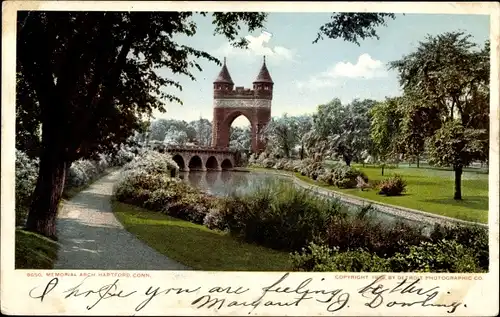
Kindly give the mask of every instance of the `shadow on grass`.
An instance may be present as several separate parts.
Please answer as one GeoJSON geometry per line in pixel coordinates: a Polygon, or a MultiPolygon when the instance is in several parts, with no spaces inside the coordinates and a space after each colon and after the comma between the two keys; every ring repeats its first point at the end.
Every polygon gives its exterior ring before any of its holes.
{"type": "MultiPolygon", "coordinates": [[[[436,186],[439,185],[435,182],[419,181],[411,181],[408,185],[412,187],[415,186],[436,186]]],[[[403,179],[408,177],[404,176],[403,175],[403,179]]]]}
{"type": "Polygon", "coordinates": [[[57,254],[59,247],[58,243],[50,239],[38,234],[22,230],[23,229],[16,229],[15,234],[15,269],[52,269],[55,261],[57,260],[57,254]]]}
{"type": "Polygon", "coordinates": [[[465,207],[478,210],[482,210],[486,213],[488,209],[488,197],[482,196],[468,196],[460,200],[455,200],[451,198],[441,199],[430,199],[422,200],[423,202],[443,204],[452,206],[456,206],[465,207]]]}

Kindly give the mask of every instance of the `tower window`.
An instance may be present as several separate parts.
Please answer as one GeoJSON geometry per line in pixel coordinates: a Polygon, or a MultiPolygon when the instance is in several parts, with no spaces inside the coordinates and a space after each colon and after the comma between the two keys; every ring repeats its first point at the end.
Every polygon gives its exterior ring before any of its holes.
{"type": "Polygon", "coordinates": [[[264,86],[264,90],[268,90],[270,88],[268,86],[264,86]]]}

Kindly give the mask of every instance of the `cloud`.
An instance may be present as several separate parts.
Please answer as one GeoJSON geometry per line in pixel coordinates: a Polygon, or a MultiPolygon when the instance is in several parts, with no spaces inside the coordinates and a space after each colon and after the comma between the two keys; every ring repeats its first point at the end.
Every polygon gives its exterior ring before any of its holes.
{"type": "Polygon", "coordinates": [[[214,53],[226,56],[265,56],[269,58],[277,60],[294,61],[295,55],[294,50],[281,46],[270,46],[269,43],[272,37],[272,34],[264,31],[257,37],[250,35],[245,36],[245,38],[249,43],[247,49],[236,48],[230,45],[230,43],[226,43],[217,49],[214,53]]]}
{"type": "Polygon", "coordinates": [[[353,64],[349,62],[340,62],[336,64],[324,74],[327,76],[336,77],[361,78],[369,79],[379,77],[383,77],[387,76],[387,72],[385,68],[383,63],[379,60],[375,60],[367,53],[360,55],[356,64],[353,64]]]}
{"type": "Polygon", "coordinates": [[[316,89],[326,87],[333,87],[339,85],[341,78],[360,79],[369,79],[387,77],[388,73],[383,63],[379,60],[374,59],[368,54],[366,53],[359,56],[356,65],[349,62],[338,62],[326,71],[310,77],[308,81],[303,82],[297,81],[296,86],[300,88],[316,89]]]}

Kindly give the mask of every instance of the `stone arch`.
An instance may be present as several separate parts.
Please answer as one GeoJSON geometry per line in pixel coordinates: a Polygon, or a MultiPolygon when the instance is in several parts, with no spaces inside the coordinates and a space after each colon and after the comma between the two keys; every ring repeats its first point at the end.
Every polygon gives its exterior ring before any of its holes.
{"type": "Polygon", "coordinates": [[[197,155],[193,155],[190,159],[188,164],[188,168],[191,170],[203,170],[203,163],[201,158],[197,155]]]}
{"type": "Polygon", "coordinates": [[[184,158],[179,154],[174,154],[172,158],[177,164],[178,165],[180,170],[182,171],[186,169],[186,166],[184,158]]]}
{"type": "Polygon", "coordinates": [[[232,169],[233,168],[233,164],[230,159],[227,158],[223,160],[221,164],[221,169],[224,170],[232,169]]]}
{"type": "Polygon", "coordinates": [[[207,170],[217,170],[219,169],[219,165],[216,157],[214,156],[210,156],[206,161],[205,166],[207,170]]]}
{"type": "Polygon", "coordinates": [[[243,115],[247,118],[251,126],[252,152],[260,152],[265,149],[265,141],[260,136],[264,128],[269,122],[271,118],[270,108],[262,107],[254,107],[250,108],[246,107],[220,107],[218,108],[214,108],[214,117],[213,121],[214,127],[212,137],[212,145],[216,147],[225,148],[229,147],[230,129],[232,122],[238,117],[243,115]]]}

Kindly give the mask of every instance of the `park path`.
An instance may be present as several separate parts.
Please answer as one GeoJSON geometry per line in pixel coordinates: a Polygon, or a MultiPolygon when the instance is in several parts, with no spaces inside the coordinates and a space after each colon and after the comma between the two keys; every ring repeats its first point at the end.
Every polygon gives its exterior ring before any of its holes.
{"type": "Polygon", "coordinates": [[[58,252],[58,259],[54,267],[56,269],[96,269],[119,270],[188,270],[189,268],[159,253],[139,240],[125,229],[112,213],[111,204],[112,188],[118,177],[120,171],[115,171],[100,179],[68,201],[64,203],[57,220],[57,227],[59,242],[61,246],[58,252]]]}

